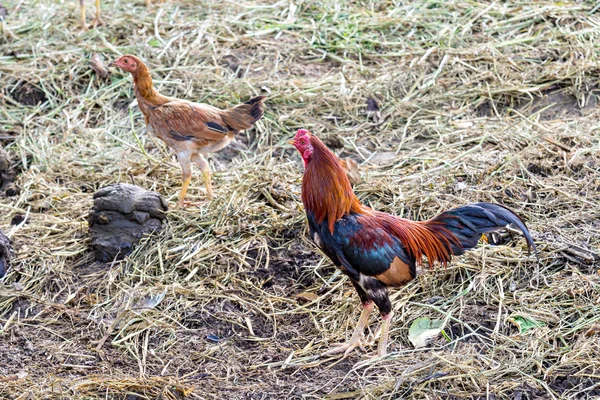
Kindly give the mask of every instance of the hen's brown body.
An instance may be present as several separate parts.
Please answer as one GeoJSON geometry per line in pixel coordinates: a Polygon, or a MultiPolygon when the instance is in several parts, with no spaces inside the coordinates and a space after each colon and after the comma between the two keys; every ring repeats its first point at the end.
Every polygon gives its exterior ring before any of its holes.
{"type": "Polygon", "coordinates": [[[154,89],[148,68],[137,57],[130,55],[125,55],[110,64],[132,73],[135,93],[139,107],[144,116],[149,131],[158,137],[174,150],[181,165],[183,176],[183,185],[179,199],[178,204],[182,206],[191,177],[191,162],[195,163],[201,170],[204,176],[208,199],[213,198],[209,166],[204,156],[208,153],[220,150],[229,144],[239,132],[250,128],[263,116],[263,107],[262,102],[265,96],[258,96],[245,103],[226,110],[222,110],[212,106],[163,96],[154,89]]]}

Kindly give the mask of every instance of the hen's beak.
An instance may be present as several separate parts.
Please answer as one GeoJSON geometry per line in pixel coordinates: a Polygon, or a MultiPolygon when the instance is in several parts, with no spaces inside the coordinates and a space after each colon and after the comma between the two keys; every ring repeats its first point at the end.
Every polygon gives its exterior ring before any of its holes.
{"type": "Polygon", "coordinates": [[[111,67],[115,65],[115,61],[111,61],[108,65],[108,67],[111,67]]]}

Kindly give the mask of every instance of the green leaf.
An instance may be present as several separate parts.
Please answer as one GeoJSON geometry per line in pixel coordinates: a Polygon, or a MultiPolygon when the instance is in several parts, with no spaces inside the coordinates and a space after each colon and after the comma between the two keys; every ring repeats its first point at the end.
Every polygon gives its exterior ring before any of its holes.
{"type": "Polygon", "coordinates": [[[513,317],[509,317],[507,320],[517,326],[520,334],[523,334],[530,330],[538,327],[545,326],[545,323],[535,320],[535,319],[519,315],[513,317]]]}
{"type": "Polygon", "coordinates": [[[161,42],[157,39],[153,39],[149,40],[148,44],[153,47],[159,47],[161,46],[161,42]]]}
{"type": "Polygon", "coordinates": [[[425,347],[428,343],[428,342],[437,337],[440,333],[445,323],[445,320],[432,320],[427,317],[421,317],[414,320],[409,329],[408,338],[415,348],[425,347]]]}

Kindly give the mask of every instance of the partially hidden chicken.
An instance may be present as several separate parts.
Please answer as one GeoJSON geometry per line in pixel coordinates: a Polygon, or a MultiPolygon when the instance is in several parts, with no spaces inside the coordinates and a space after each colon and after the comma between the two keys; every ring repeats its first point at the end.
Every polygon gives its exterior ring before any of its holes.
{"type": "MultiPolygon", "coordinates": [[[[101,18],[100,14],[100,0],[95,0],[95,6],[96,10],[95,12],[95,16],[92,22],[92,28],[95,28],[104,24],[101,18]]],[[[88,28],[86,21],[86,11],[85,0],[79,0],[80,4],[81,20],[81,25],[83,30],[87,32],[88,28]]]]}
{"type": "Polygon", "coordinates": [[[381,334],[378,346],[378,356],[386,356],[390,322],[392,318],[392,306],[388,294],[388,287],[405,285],[417,276],[417,271],[426,256],[429,267],[448,264],[452,258],[474,248],[484,233],[501,230],[509,224],[519,229],[524,236],[529,250],[536,248],[531,236],[524,223],[514,212],[500,205],[489,203],[478,203],[461,206],[442,213],[427,221],[412,221],[374,210],[362,204],[355,195],[345,172],[336,156],[317,137],[306,130],[300,129],[291,142],[301,154],[305,168],[302,184],[302,200],[308,220],[310,236],[315,245],[350,279],[362,302],[362,314],[350,340],[342,346],[331,349],[323,355],[331,355],[343,352],[345,356],[358,347],[364,351],[363,332],[375,304],[378,308],[382,319],[381,334]]]}
{"type": "MultiPolygon", "coordinates": [[[[96,10],[95,12],[95,16],[92,22],[92,28],[95,28],[104,24],[101,18],[100,13],[100,0],[95,0],[95,6],[96,10]]],[[[79,0],[80,4],[81,18],[81,24],[84,31],[89,30],[86,22],[86,13],[85,0],[79,0]]],[[[147,8],[150,8],[152,4],[150,0],[145,0],[147,8]]],[[[160,0],[161,4],[164,0],[160,0]]]]}
{"type": "Polygon", "coordinates": [[[144,116],[149,132],[157,136],[174,150],[182,169],[183,177],[182,187],[177,205],[182,207],[192,175],[191,162],[197,164],[203,174],[208,200],[213,198],[209,164],[203,155],[220,150],[229,144],[239,132],[249,129],[263,116],[263,101],[266,96],[257,96],[244,103],[229,109],[224,110],[208,105],[163,96],[155,90],[149,70],[140,59],[132,55],[124,55],[109,64],[131,73],[133,77],[134,90],[140,110],[144,116]]]}

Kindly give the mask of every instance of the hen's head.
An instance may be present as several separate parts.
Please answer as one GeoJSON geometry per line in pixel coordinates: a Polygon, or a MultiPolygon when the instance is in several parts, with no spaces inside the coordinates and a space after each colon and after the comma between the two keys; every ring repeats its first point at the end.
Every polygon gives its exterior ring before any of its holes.
{"type": "Polygon", "coordinates": [[[109,67],[114,66],[128,72],[135,73],[139,70],[137,69],[144,63],[140,59],[135,56],[127,54],[120,57],[114,61],[109,64],[109,67]]]}
{"type": "Polygon", "coordinates": [[[311,157],[314,150],[311,140],[312,134],[308,130],[304,129],[299,129],[294,138],[290,142],[300,153],[303,159],[305,165],[307,165],[311,157]]]}

